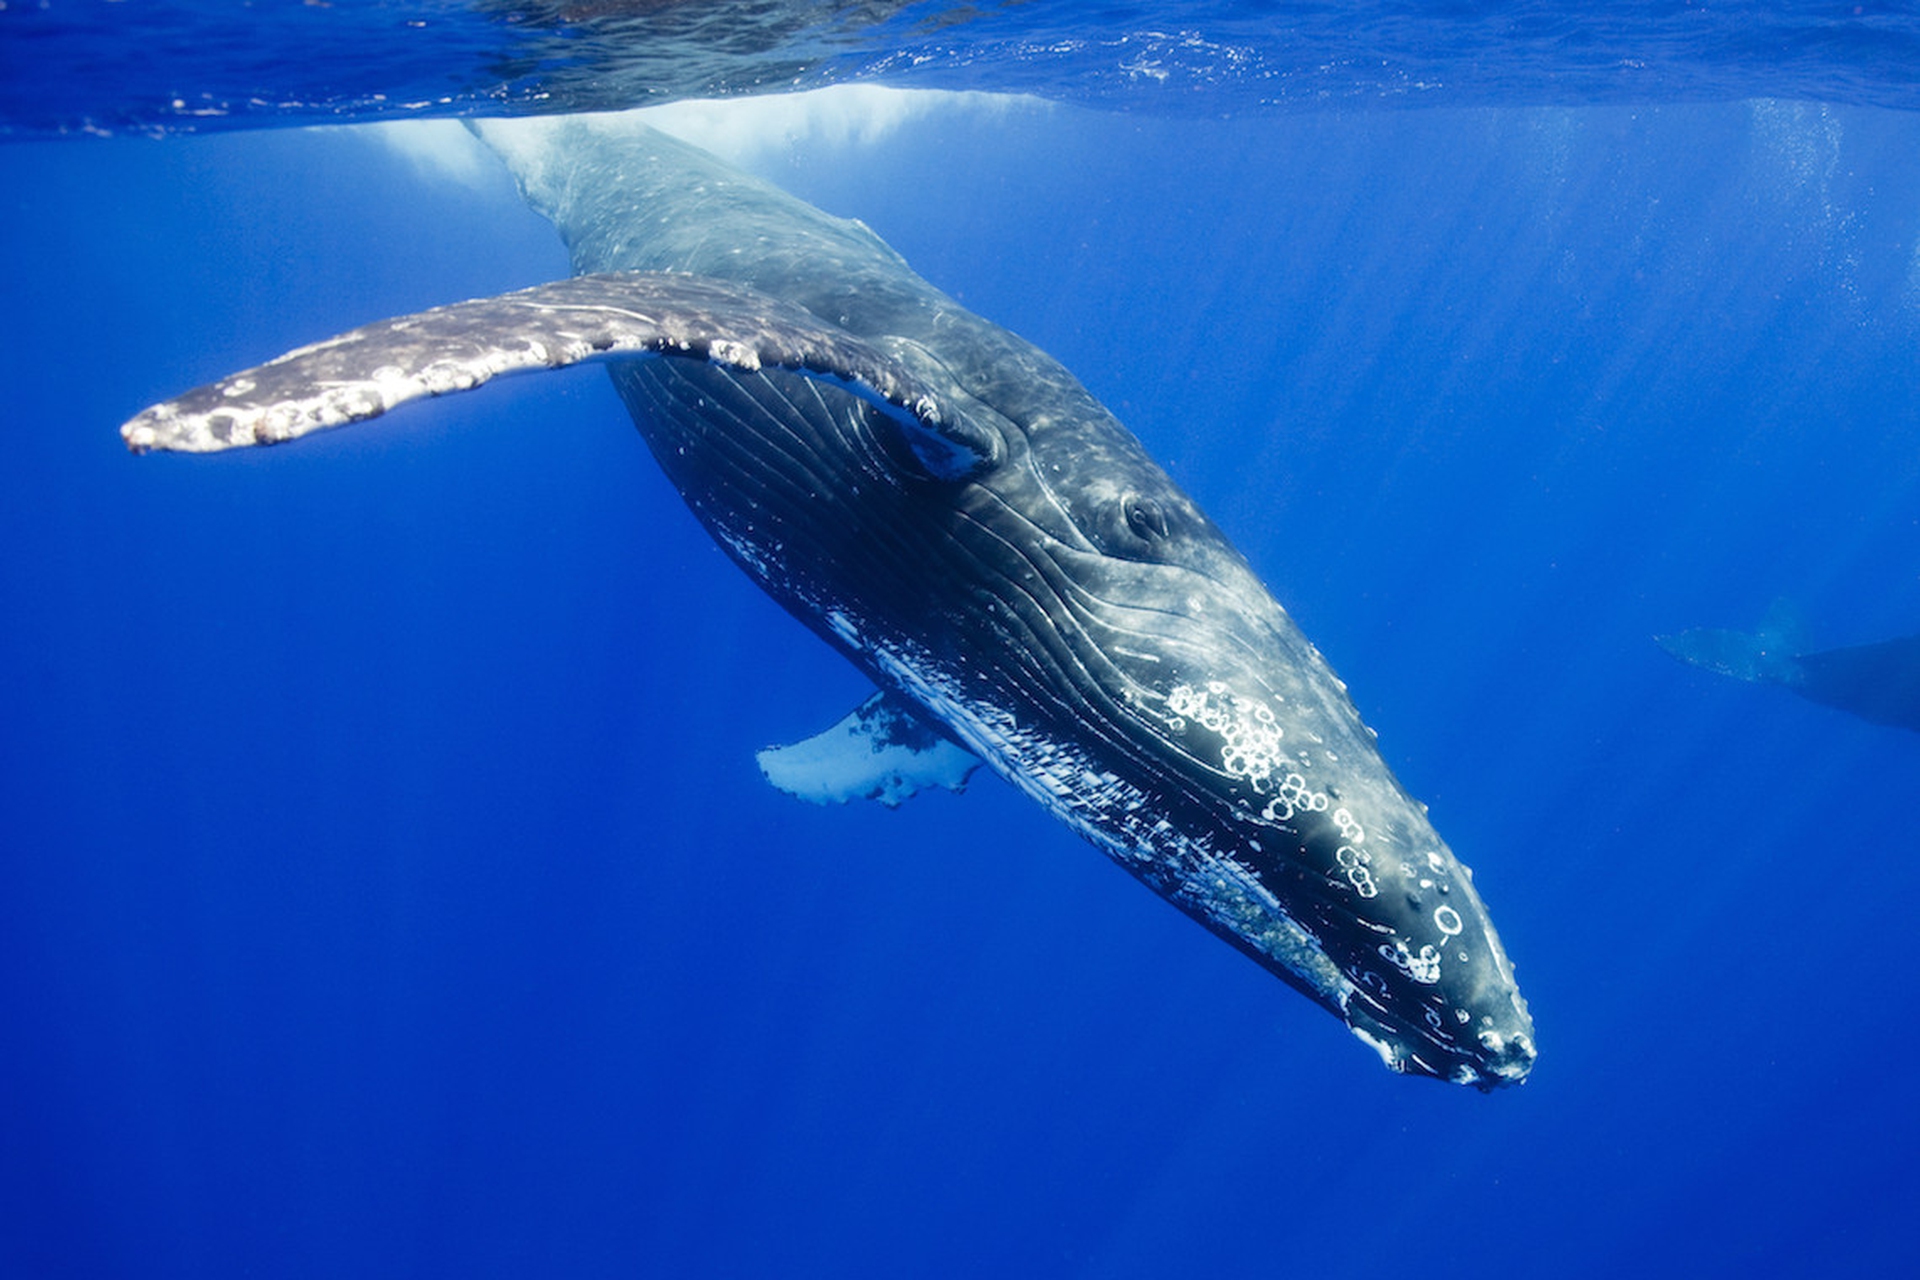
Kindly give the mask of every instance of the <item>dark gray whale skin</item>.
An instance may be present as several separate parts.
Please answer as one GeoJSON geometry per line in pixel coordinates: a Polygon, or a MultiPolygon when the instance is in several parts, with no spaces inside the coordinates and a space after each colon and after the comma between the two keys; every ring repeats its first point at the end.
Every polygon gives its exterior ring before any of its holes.
{"type": "MultiPolygon", "coordinates": [[[[394,366],[417,371],[437,358],[411,318],[347,335],[381,394],[289,429],[234,430],[258,379],[242,373],[201,393],[213,407],[155,406],[123,429],[135,448],[212,448],[284,438],[512,370],[603,357],[650,450],[711,534],[775,599],[925,720],[1076,829],[1160,894],[1340,1018],[1395,1070],[1491,1089],[1523,1080],[1535,1059],[1533,1023],[1472,878],[1389,770],[1337,677],[1218,529],[1066,369],[1029,343],[965,310],[923,280],[862,224],[834,218],[683,144],[624,120],[567,119],[480,126],[481,135],[508,160],[530,202],[555,222],[597,303],[536,291],[442,309],[461,331],[497,329],[500,347],[393,391],[394,366]],[[590,308],[625,315],[650,308],[643,336],[597,349],[560,318],[590,308]],[[662,338],[656,312],[675,308],[677,281],[701,316],[662,338]],[[763,294],[795,309],[749,315],[763,294]],[[850,344],[810,364],[796,349],[850,344]],[[623,280],[644,300],[622,310],[623,280]]],[[[338,355],[325,343],[256,371],[298,385],[304,362],[338,355]]],[[[279,402],[255,415],[285,424],[279,402]]]]}

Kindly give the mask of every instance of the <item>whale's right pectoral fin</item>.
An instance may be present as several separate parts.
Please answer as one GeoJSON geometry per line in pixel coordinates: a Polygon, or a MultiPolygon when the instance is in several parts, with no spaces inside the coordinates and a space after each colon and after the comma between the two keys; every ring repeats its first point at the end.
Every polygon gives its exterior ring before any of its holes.
{"type": "Polygon", "coordinates": [[[123,438],[135,453],[157,450],[204,452],[289,441],[314,431],[374,418],[410,400],[473,389],[497,376],[595,361],[666,356],[699,360],[736,370],[782,369],[835,384],[872,405],[895,422],[920,453],[938,450],[957,479],[993,460],[977,429],[958,411],[951,418],[929,384],[899,359],[793,305],[746,287],[703,277],[668,273],[611,273],[576,277],[492,298],[468,301],[362,327],[148,408],[122,427],[123,438]]]}
{"type": "Polygon", "coordinates": [[[798,744],[761,750],[757,758],[765,776],[775,787],[816,804],[841,803],[854,799],[875,799],[892,808],[931,785],[959,792],[981,760],[926,723],[924,714],[896,695],[880,691],[831,728],[798,744]]]}

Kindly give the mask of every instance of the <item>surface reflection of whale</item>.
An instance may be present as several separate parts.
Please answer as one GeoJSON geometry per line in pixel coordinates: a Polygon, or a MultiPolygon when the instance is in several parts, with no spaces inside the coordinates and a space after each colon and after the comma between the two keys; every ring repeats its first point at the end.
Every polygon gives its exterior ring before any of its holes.
{"type": "Polygon", "coordinates": [[[579,277],[369,326],[147,410],[122,429],[132,448],[202,450],[275,441],[377,415],[411,398],[469,388],[501,373],[603,359],[647,444],[694,512],[749,576],[878,684],[876,696],[817,739],[762,755],[768,778],[806,799],[901,798],[932,782],[955,787],[982,760],[1183,910],[1341,1018],[1394,1069],[1492,1089],[1524,1078],[1534,1059],[1532,1022],[1473,881],[1385,765],[1340,682],[1215,526],[1066,370],[1029,343],[966,311],[916,275],[879,238],[631,121],[560,120],[482,127],[534,205],[557,224],[579,277]]]}
{"type": "Polygon", "coordinates": [[[1689,664],[1745,681],[1780,685],[1812,701],[1843,710],[1874,723],[1920,731],[1920,635],[1855,646],[1809,652],[1805,634],[1785,602],[1775,604],[1762,624],[1751,633],[1701,628],[1655,639],[1667,652],[1689,664]]]}

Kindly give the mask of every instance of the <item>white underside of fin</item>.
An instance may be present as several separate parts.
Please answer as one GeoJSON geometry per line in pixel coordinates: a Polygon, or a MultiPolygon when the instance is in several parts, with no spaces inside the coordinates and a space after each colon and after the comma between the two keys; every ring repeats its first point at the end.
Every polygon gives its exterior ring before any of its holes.
{"type": "Polygon", "coordinates": [[[928,726],[923,718],[896,696],[878,692],[833,727],[800,743],[763,750],[756,757],[767,780],[786,793],[816,804],[841,803],[854,799],[874,799],[892,808],[925,788],[938,785],[958,793],[981,760],[928,726]]]}

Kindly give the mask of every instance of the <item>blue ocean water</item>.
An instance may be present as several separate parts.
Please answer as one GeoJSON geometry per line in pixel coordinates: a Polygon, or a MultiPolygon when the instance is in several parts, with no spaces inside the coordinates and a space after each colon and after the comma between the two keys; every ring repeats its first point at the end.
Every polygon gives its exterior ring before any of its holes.
{"type": "Polygon", "coordinates": [[[764,786],[751,753],[829,724],[864,694],[859,677],[741,578],[684,512],[595,370],[508,382],[357,430],[245,456],[129,459],[114,428],[148,402],[366,320],[564,275],[561,246],[494,169],[448,174],[359,128],[12,142],[0,150],[7,464],[0,472],[0,1272],[19,1275],[1318,1276],[1500,1267],[1558,1276],[1899,1274],[1914,1252],[1915,999],[1909,991],[1920,739],[1672,662],[1650,637],[1697,625],[1746,627],[1789,596],[1824,644],[1860,643],[1920,631],[1920,116],[1816,100],[1541,104],[1218,114],[948,102],[864,135],[797,133],[753,162],[799,195],[870,223],[933,282],[1056,354],[1122,417],[1231,534],[1347,680],[1394,766],[1478,876],[1538,1020],[1542,1060],[1526,1086],[1492,1096],[1391,1076],[1335,1022],[1194,926],[994,780],[892,811],[802,806],[764,786]]]}

